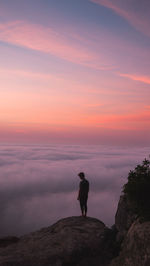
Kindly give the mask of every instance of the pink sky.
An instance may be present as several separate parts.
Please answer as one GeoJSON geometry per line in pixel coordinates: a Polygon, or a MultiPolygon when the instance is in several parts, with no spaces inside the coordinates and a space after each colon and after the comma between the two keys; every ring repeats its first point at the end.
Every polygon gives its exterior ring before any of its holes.
{"type": "Polygon", "coordinates": [[[150,5],[136,1],[131,2],[103,0],[77,1],[73,5],[68,5],[66,0],[46,6],[41,0],[38,1],[35,8],[35,1],[28,1],[22,6],[15,0],[12,5],[9,1],[0,4],[1,11],[0,18],[0,48],[1,52],[0,73],[0,141],[11,142],[25,142],[104,143],[127,144],[133,142],[137,144],[145,144],[149,143],[150,138],[148,133],[150,129],[150,50],[150,40],[149,31],[150,21],[149,17],[150,5]]]}

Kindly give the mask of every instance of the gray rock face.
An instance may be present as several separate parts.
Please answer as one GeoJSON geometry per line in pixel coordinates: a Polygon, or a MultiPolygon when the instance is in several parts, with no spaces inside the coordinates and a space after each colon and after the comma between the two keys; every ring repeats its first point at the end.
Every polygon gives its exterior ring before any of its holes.
{"type": "Polygon", "coordinates": [[[70,266],[74,265],[83,266],[88,265],[92,266],[96,265],[103,266],[108,265],[107,252],[104,248],[104,236],[107,229],[105,225],[100,221],[96,219],[92,218],[73,217],[69,217],[59,221],[55,224],[47,228],[41,229],[41,230],[24,236],[16,243],[7,247],[0,247],[0,266],[70,266]]]}
{"type": "Polygon", "coordinates": [[[19,240],[19,238],[17,237],[11,236],[7,236],[9,237],[0,238],[0,247],[6,247],[10,245],[18,242],[19,240]]]}
{"type": "Polygon", "coordinates": [[[115,217],[115,225],[118,231],[118,240],[122,240],[125,236],[127,233],[127,232],[131,225],[136,219],[137,218],[133,210],[134,210],[134,208],[131,204],[131,203],[124,194],[120,198],[118,205],[117,211],[115,217]]]}
{"type": "Polygon", "coordinates": [[[150,266],[150,221],[141,223],[140,220],[135,217],[133,210],[128,200],[123,196],[121,196],[116,215],[116,223],[114,229],[108,229],[104,224],[104,223],[94,218],[71,217],[63,219],[51,226],[32,233],[19,238],[11,237],[0,239],[0,266],[150,266]],[[122,235],[122,245],[118,240],[122,235]],[[116,239],[116,227],[118,231],[117,236],[117,242],[116,239]]]}
{"type": "Polygon", "coordinates": [[[115,225],[118,231],[117,236],[117,242],[120,243],[122,242],[121,247],[120,245],[121,250],[118,257],[112,260],[112,261],[109,266],[149,266],[150,264],[150,222],[143,222],[141,223],[139,217],[138,219],[134,212],[134,207],[124,194],[120,199],[117,211],[115,218],[115,225]]]}
{"type": "Polygon", "coordinates": [[[150,264],[150,222],[148,222],[140,223],[137,219],[131,226],[126,236],[124,242],[123,240],[122,250],[117,258],[112,261],[111,266],[149,266],[150,264]]]}

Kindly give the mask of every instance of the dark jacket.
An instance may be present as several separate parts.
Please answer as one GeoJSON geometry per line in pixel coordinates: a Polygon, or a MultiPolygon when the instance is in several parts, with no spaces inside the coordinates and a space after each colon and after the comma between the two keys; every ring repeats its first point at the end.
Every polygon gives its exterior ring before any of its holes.
{"type": "Polygon", "coordinates": [[[80,181],[79,190],[79,196],[80,200],[82,198],[88,197],[89,188],[89,184],[88,180],[84,179],[80,181]]]}

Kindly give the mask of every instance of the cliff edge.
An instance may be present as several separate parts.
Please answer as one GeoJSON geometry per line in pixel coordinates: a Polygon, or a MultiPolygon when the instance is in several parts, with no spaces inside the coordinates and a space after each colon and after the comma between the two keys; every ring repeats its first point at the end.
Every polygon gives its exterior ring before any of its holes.
{"type": "Polygon", "coordinates": [[[14,237],[7,237],[0,240],[0,266],[150,266],[150,221],[143,221],[132,213],[130,203],[124,196],[121,196],[118,206],[115,225],[112,229],[107,228],[104,223],[99,220],[94,218],[72,217],[64,218],[51,226],[18,238],[14,237]]]}
{"type": "Polygon", "coordinates": [[[142,222],[142,224],[138,218],[130,227],[124,240],[122,244],[121,252],[120,253],[118,257],[112,261],[110,266],[149,266],[150,264],[150,222],[142,222]]]}
{"type": "Polygon", "coordinates": [[[11,265],[20,266],[68,266],[72,265],[85,266],[83,265],[98,266],[96,265],[103,266],[108,265],[111,258],[111,249],[110,245],[106,245],[105,240],[109,230],[103,223],[97,219],[88,217],[87,218],[79,217],[69,217],[59,221],[50,227],[44,228],[36,232],[26,235],[22,237],[16,242],[9,243],[7,247],[0,247],[0,266],[13,266],[11,265]]]}

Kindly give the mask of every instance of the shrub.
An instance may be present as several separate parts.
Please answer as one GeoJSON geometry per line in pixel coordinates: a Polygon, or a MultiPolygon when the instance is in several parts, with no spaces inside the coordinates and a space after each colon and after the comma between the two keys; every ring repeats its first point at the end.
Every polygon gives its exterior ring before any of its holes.
{"type": "Polygon", "coordinates": [[[128,178],[128,182],[124,185],[123,190],[123,191],[127,196],[133,205],[134,206],[134,210],[137,215],[141,217],[143,217],[147,220],[150,220],[150,160],[149,162],[146,158],[141,165],[137,165],[137,166],[134,170],[129,172],[128,178]]]}

